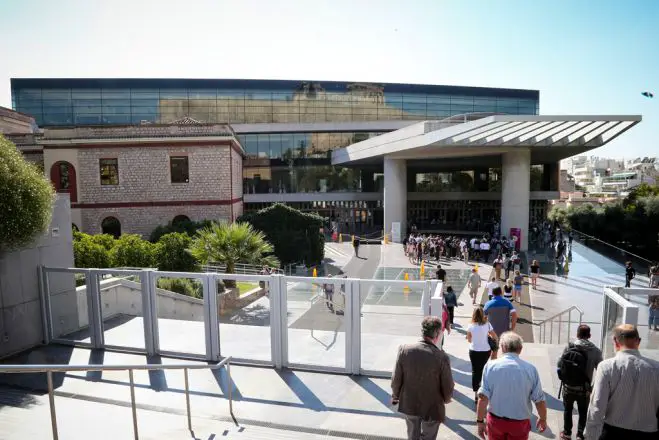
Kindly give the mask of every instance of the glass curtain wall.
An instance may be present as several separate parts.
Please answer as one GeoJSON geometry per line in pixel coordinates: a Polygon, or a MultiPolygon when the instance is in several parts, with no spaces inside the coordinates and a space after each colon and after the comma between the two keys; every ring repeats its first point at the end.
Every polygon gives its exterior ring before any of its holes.
{"type": "MultiPolygon", "coordinates": [[[[387,84],[254,81],[206,81],[198,87],[158,87],[162,82],[147,79],[139,82],[132,81],[130,85],[145,84],[137,87],[119,87],[120,81],[114,81],[115,86],[101,80],[89,82],[101,87],[55,87],[59,80],[45,80],[48,87],[23,87],[13,84],[12,101],[17,110],[34,116],[39,125],[135,124],[144,121],[155,123],[168,123],[187,116],[205,122],[233,123],[294,123],[440,119],[459,114],[475,112],[493,112],[507,114],[538,114],[537,92],[516,90],[476,89],[457,87],[387,84]]],[[[59,84],[73,84],[62,79],[59,84]]],[[[37,79],[29,84],[39,85],[37,79]]],[[[184,80],[180,85],[190,84],[184,80]]]]}

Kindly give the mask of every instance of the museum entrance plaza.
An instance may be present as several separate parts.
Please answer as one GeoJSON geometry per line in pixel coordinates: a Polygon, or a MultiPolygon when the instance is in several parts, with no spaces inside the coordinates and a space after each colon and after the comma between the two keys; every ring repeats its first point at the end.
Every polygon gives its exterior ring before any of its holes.
{"type": "MultiPolygon", "coordinates": [[[[327,272],[349,276],[325,278],[185,273],[130,270],[41,269],[49,344],[5,361],[12,364],[117,365],[173,365],[185,362],[210,366],[231,355],[231,368],[189,370],[188,379],[180,370],[138,371],[134,374],[136,413],[141,438],[193,438],[187,428],[185,388],[189,388],[191,420],[195,438],[367,438],[405,438],[405,424],[389,403],[389,379],[399,344],[417,341],[421,319],[440,298],[438,284],[431,279],[437,263],[424,264],[423,278],[420,267],[410,264],[399,244],[364,246],[359,259],[353,255],[349,244],[326,244],[327,272]],[[155,287],[158,278],[191,277],[203,283],[203,299],[189,298],[155,287]],[[323,290],[331,282],[335,288],[330,305],[323,290]],[[229,389],[238,426],[233,423],[228,408],[229,389]]],[[[554,364],[578,320],[553,326],[553,340],[541,337],[538,323],[572,304],[586,312],[579,319],[594,327],[593,341],[601,341],[603,321],[605,339],[615,324],[628,321],[636,308],[636,324],[648,321],[638,296],[646,280],[639,276],[625,302],[612,306],[604,286],[622,284],[625,275],[620,265],[575,242],[570,277],[556,276],[546,264],[537,291],[523,290],[518,331],[526,340],[522,356],[538,367],[549,408],[549,427],[555,436],[562,427],[562,403],[556,399],[558,387],[554,364]]],[[[132,438],[130,379],[126,371],[54,373],[53,382],[60,438],[132,438]]],[[[484,279],[492,268],[481,262],[469,263],[442,259],[440,263],[447,271],[447,281],[459,294],[455,329],[445,337],[444,349],[449,355],[457,391],[447,409],[448,420],[440,429],[440,438],[474,438],[475,418],[468,347],[464,334],[473,308],[465,287],[467,274],[476,266],[484,279]]],[[[5,438],[51,438],[46,380],[43,374],[2,375],[3,389],[0,404],[0,430],[5,438]]],[[[641,326],[644,339],[643,353],[656,356],[659,343],[641,326]]],[[[541,259],[541,250],[530,250],[529,254],[541,259]]]]}

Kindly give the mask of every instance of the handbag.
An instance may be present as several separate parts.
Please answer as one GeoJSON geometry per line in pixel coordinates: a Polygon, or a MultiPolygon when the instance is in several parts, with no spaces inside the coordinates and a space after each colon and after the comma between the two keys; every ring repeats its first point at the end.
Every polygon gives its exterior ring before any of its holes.
{"type": "Polygon", "coordinates": [[[492,351],[497,351],[498,349],[498,344],[497,340],[488,335],[488,338],[487,336],[489,346],[492,351]]]}

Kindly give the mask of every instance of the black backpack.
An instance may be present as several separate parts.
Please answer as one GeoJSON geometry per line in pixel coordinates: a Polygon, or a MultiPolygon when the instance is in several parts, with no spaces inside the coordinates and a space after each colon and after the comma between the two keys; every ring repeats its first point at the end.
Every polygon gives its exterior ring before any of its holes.
{"type": "Polygon", "coordinates": [[[587,352],[582,348],[573,343],[569,343],[568,348],[561,357],[558,372],[559,379],[566,385],[572,387],[584,387],[588,386],[589,380],[586,372],[588,359],[587,352]]]}

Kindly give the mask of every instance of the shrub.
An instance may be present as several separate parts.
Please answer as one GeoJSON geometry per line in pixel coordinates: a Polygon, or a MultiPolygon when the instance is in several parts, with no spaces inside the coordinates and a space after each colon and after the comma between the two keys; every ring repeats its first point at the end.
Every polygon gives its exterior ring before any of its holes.
{"type": "Polygon", "coordinates": [[[313,214],[305,213],[282,204],[275,204],[255,213],[249,213],[240,217],[238,221],[249,222],[255,229],[263,232],[266,238],[274,247],[274,252],[278,259],[284,264],[303,262],[308,266],[319,264],[324,259],[324,237],[321,231],[324,221],[323,217],[313,214]]]}
{"type": "Polygon", "coordinates": [[[95,240],[95,237],[87,234],[76,232],[74,236],[73,246],[75,266],[81,268],[104,268],[111,267],[110,252],[95,240]]]}
{"type": "Polygon", "coordinates": [[[141,268],[154,266],[154,245],[148,241],[144,240],[138,234],[123,234],[120,238],[115,241],[115,245],[110,252],[112,264],[116,267],[122,267],[141,268]]]}
{"type": "Polygon", "coordinates": [[[191,272],[198,270],[198,264],[196,260],[189,251],[192,240],[189,236],[183,233],[170,233],[162,236],[155,245],[154,261],[159,270],[168,271],[174,271],[191,272]]]}
{"type": "Polygon", "coordinates": [[[192,221],[182,221],[174,223],[171,222],[166,225],[161,225],[155,228],[150,235],[149,239],[152,243],[156,243],[164,235],[171,233],[184,233],[191,237],[195,235],[198,230],[210,226],[212,222],[209,220],[203,220],[198,222],[192,221]]]}
{"type": "Polygon", "coordinates": [[[109,234],[99,234],[95,235],[91,235],[93,242],[102,246],[107,250],[109,251],[114,247],[116,239],[111,235],[109,234]]]}
{"type": "Polygon", "coordinates": [[[0,252],[19,248],[32,242],[40,234],[44,233],[48,228],[51,220],[54,197],[54,191],[52,185],[39,170],[36,166],[26,161],[13,144],[0,134],[0,252]]]}
{"type": "Polygon", "coordinates": [[[197,280],[185,278],[159,278],[157,284],[158,288],[178,293],[184,295],[200,299],[203,298],[203,285],[197,280]]]}

